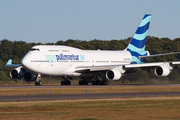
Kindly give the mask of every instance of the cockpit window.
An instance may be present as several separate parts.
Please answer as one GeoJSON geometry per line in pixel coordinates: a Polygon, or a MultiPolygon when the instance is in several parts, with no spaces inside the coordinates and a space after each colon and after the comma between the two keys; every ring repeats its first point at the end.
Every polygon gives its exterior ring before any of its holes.
{"type": "Polygon", "coordinates": [[[31,48],[30,51],[41,51],[37,48],[31,48]]]}

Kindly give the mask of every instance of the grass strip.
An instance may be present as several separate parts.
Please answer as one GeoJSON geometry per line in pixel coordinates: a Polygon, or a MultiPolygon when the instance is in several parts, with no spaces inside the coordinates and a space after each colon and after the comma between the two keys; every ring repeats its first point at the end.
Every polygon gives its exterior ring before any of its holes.
{"type": "Polygon", "coordinates": [[[125,120],[137,119],[146,120],[151,120],[149,119],[158,120],[162,120],[166,119],[169,120],[180,119],[180,97],[155,97],[153,98],[125,98],[107,99],[73,100],[67,100],[45,101],[39,101],[17,102],[6,102],[0,103],[0,119],[4,119],[8,120],[9,119],[14,120],[25,119],[42,120],[40,119],[47,120],[57,120],[61,119],[66,120],[120,120],[118,119],[125,120]]]}

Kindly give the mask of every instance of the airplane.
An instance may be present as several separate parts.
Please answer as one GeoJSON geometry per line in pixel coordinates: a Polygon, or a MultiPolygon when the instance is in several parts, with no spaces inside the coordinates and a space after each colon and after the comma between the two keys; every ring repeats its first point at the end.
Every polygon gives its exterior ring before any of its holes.
{"type": "Polygon", "coordinates": [[[119,80],[123,76],[134,71],[134,68],[141,68],[144,70],[154,69],[154,73],[158,76],[168,76],[173,69],[173,65],[180,64],[180,61],[167,62],[163,62],[143,63],[152,57],[164,56],[163,55],[179,54],[180,52],[169,53],[150,55],[150,53],[145,50],[146,40],[148,33],[150,22],[152,15],[150,14],[145,14],[141,22],[131,40],[126,49],[122,50],[115,51],[109,50],[83,50],[76,48],[67,46],[59,45],[37,45],[32,47],[29,51],[22,59],[20,64],[12,64],[12,60],[10,59],[5,66],[8,67],[16,67],[10,71],[10,76],[15,79],[25,78],[23,79],[30,82],[35,81],[35,86],[41,86],[42,82],[41,81],[41,75],[53,76],[57,76],[62,78],[61,85],[70,85],[71,83],[69,79],[71,79],[74,77],[80,77],[84,80],[79,80],[79,85],[88,85],[89,82],[92,82],[92,85],[106,84],[107,80],[119,80]]]}

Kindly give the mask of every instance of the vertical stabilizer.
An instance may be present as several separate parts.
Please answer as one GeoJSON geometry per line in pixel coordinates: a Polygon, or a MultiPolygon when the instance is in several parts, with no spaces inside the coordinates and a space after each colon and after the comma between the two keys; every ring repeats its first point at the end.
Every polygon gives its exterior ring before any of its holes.
{"type": "Polygon", "coordinates": [[[150,22],[152,15],[150,14],[145,14],[145,15],[142,20],[139,26],[130,42],[127,48],[125,49],[131,53],[131,64],[143,63],[146,59],[139,59],[139,56],[148,56],[149,54],[149,52],[147,51],[145,51],[146,41],[148,33],[150,22]]]}
{"type": "Polygon", "coordinates": [[[127,51],[143,51],[145,50],[146,40],[148,33],[150,22],[150,20],[152,16],[151,14],[145,14],[145,15],[140,24],[134,35],[129,44],[127,48],[127,51]]]}

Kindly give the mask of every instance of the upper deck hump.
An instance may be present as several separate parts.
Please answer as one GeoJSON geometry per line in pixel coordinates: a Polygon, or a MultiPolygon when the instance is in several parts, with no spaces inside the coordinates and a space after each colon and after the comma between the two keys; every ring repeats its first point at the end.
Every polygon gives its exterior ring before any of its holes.
{"type": "Polygon", "coordinates": [[[63,51],[69,51],[67,50],[72,51],[81,51],[81,49],[76,48],[68,46],[60,45],[35,45],[37,46],[33,46],[32,49],[39,49],[40,51],[51,50],[63,50],[61,51],[65,50],[63,51]]]}

